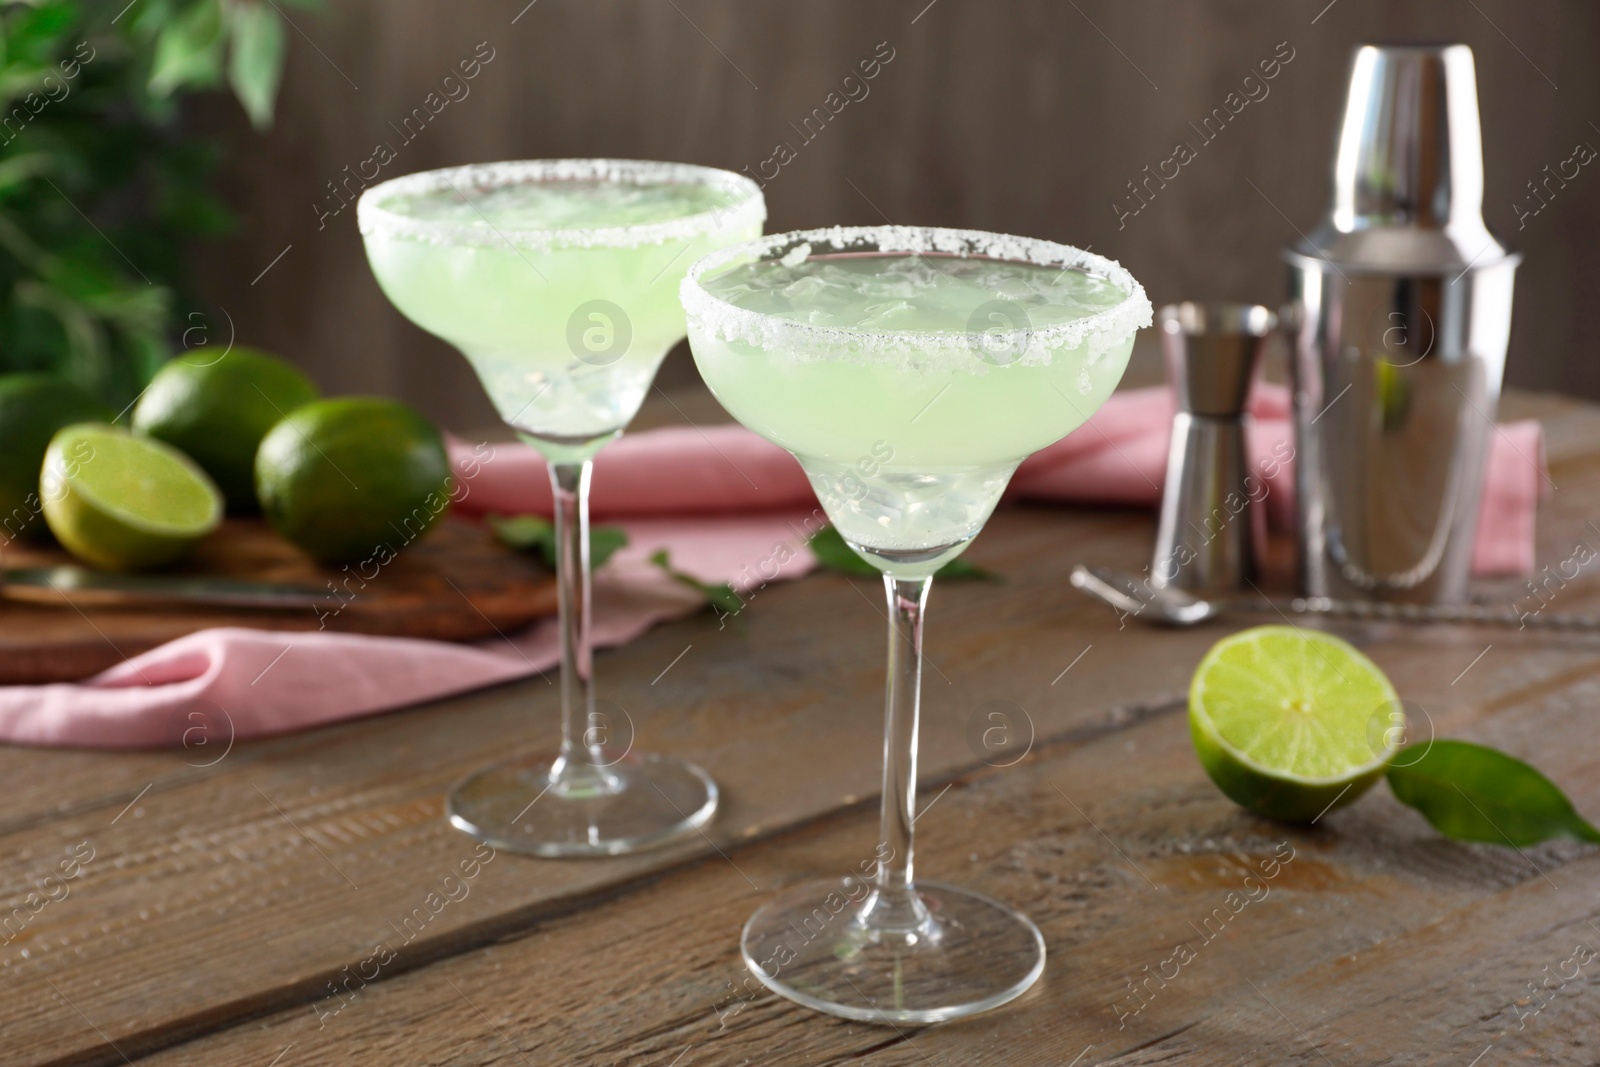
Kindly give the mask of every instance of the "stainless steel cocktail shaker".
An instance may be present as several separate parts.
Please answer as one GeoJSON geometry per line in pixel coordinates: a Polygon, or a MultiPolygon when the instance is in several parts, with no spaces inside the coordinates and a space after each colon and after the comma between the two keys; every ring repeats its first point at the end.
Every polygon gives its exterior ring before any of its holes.
{"type": "Polygon", "coordinates": [[[1465,600],[1477,511],[1509,333],[1515,267],[1521,258],[1491,236],[1482,219],[1483,167],[1473,55],[1465,46],[1360,46],[1354,56],[1336,154],[1332,211],[1309,237],[1286,251],[1292,292],[1289,310],[1302,590],[1306,595],[1452,604],[1465,600]]]}

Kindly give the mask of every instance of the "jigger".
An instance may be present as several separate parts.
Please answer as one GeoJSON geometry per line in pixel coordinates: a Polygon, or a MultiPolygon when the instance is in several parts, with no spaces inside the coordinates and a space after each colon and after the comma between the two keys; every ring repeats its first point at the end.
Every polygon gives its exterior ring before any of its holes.
{"type": "Polygon", "coordinates": [[[1158,588],[1173,587],[1204,595],[1234,592],[1256,577],[1256,546],[1265,516],[1258,505],[1265,488],[1259,477],[1251,478],[1245,445],[1249,419],[1244,407],[1260,352],[1277,326],[1277,315],[1262,305],[1185,303],[1163,307],[1158,313],[1165,363],[1177,402],[1157,536],[1150,571],[1150,584],[1158,588]]]}

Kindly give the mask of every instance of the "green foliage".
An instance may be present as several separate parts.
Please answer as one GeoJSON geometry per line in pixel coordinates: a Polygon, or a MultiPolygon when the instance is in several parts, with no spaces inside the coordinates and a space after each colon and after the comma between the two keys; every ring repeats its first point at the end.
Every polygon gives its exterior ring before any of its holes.
{"type": "Polygon", "coordinates": [[[1558,787],[1529,764],[1493,749],[1463,741],[1435,740],[1413,763],[1392,765],[1387,774],[1391,789],[1399,800],[1419,810],[1438,831],[1453,839],[1521,847],[1559,837],[1600,844],[1600,832],[1579,814],[1558,787]]]}
{"type": "Polygon", "coordinates": [[[701,581],[693,576],[674,567],[667,550],[661,549],[649,556],[649,562],[663,571],[668,577],[704,597],[708,604],[726,614],[737,615],[745,605],[730,583],[709,584],[701,581]]]}
{"type": "MultiPolygon", "coordinates": [[[[882,576],[877,567],[864,560],[852,550],[833,526],[826,526],[810,538],[808,544],[824,569],[847,574],[875,577],[882,576]]],[[[999,576],[959,557],[946,563],[936,572],[935,577],[946,580],[976,580],[992,582],[1002,581],[999,576]]]]}
{"type": "Polygon", "coordinates": [[[208,187],[219,149],[187,134],[179,120],[183,95],[229,85],[257,128],[269,124],[282,70],[286,35],[278,8],[266,0],[0,0],[0,371],[42,370],[67,377],[121,408],[171,353],[183,328],[194,324],[199,305],[182,297],[184,247],[191,240],[227,232],[232,218],[208,187]]]}
{"type": "MultiPolygon", "coordinates": [[[[557,566],[558,548],[552,523],[536,515],[522,515],[506,517],[491,514],[486,516],[488,524],[501,542],[515,549],[534,552],[544,564],[552,570],[557,566]]],[[[590,568],[597,571],[619,549],[628,544],[627,532],[618,527],[592,526],[589,533],[590,568]]]]}

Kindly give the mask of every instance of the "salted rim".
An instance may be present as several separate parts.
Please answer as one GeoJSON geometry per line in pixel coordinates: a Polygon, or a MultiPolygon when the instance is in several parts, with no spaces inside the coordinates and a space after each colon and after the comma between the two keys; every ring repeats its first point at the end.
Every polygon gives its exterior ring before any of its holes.
{"type": "Polygon", "coordinates": [[[614,159],[557,159],[483,163],[419,172],[392,179],[364,191],[358,202],[358,228],[362,234],[409,238],[436,244],[478,246],[510,244],[520,248],[539,250],[555,247],[628,247],[687,239],[727,229],[759,225],[766,217],[764,199],[756,182],[732,172],[690,164],[614,159]],[[610,227],[552,229],[520,229],[415,219],[388,209],[384,202],[397,195],[424,195],[452,189],[459,193],[466,187],[481,192],[522,182],[596,181],[626,184],[699,184],[742,196],[729,206],[659,222],[610,227]]]}
{"type": "Polygon", "coordinates": [[[944,350],[974,347],[972,331],[928,330],[924,331],[814,325],[742,308],[708,292],[699,280],[707,273],[742,262],[812,255],[814,244],[826,244],[832,253],[858,250],[905,254],[944,253],[967,259],[972,256],[1081,270],[1101,276],[1128,294],[1118,305],[1066,323],[985,332],[986,342],[1015,354],[1016,361],[1028,364],[1049,363],[1052,352],[1087,345],[1091,359],[1128,340],[1134,332],[1151,324],[1151,304],[1139,282],[1117,262],[1070,246],[1046,240],[972,230],[925,227],[876,226],[823,228],[770,235],[715,251],[695,262],[680,285],[680,297],[691,325],[726,341],[739,341],[798,354],[878,353],[888,355],[928,355],[944,350]]]}

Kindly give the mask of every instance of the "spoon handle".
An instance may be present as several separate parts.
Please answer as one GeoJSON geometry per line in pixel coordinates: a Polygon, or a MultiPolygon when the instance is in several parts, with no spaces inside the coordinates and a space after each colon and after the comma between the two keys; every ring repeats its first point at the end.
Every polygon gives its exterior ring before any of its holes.
{"type": "Polygon", "coordinates": [[[1337,617],[1432,623],[1452,623],[1506,627],[1582,631],[1600,631],[1600,615],[1575,613],[1544,614],[1539,612],[1522,612],[1509,608],[1493,608],[1475,604],[1453,606],[1338,600],[1322,597],[1300,597],[1287,600],[1274,600],[1263,598],[1240,598],[1230,603],[1231,608],[1255,612],[1327,615],[1337,617]]]}

